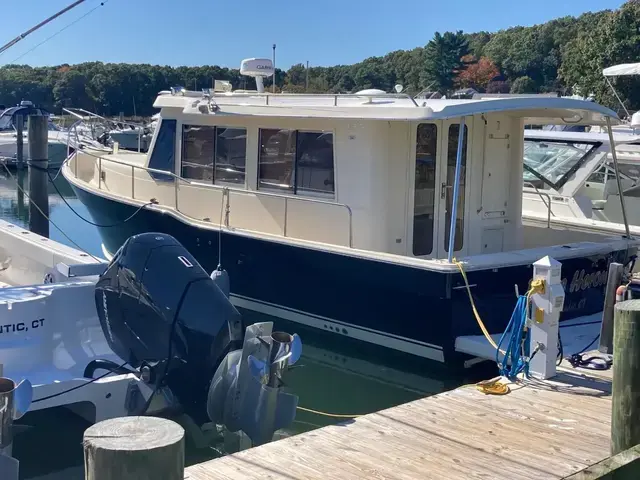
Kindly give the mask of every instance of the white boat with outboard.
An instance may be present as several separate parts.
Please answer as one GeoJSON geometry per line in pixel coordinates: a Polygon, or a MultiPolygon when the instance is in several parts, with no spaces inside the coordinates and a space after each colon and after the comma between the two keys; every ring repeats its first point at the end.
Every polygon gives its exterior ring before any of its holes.
{"type": "Polygon", "coordinates": [[[154,104],[161,114],[148,155],[122,151],[106,155],[83,151],[74,152],[61,171],[98,224],[120,226],[100,229],[105,254],[114,253],[131,234],[147,231],[167,232],[179,239],[209,272],[222,263],[232,276],[231,297],[233,304],[333,333],[442,362],[458,363],[462,358],[454,349],[455,337],[479,333],[467,295],[472,295],[489,331],[503,332],[515,305],[514,284],[526,292],[533,262],[548,255],[562,262],[566,283],[586,275],[594,280],[587,286],[568,289],[563,320],[601,311],[609,262],[629,263],[639,242],[623,235],[591,229],[587,221],[580,235],[552,225],[527,225],[522,218],[524,124],[567,124],[604,125],[617,122],[616,113],[596,103],[566,98],[500,98],[469,100],[417,99],[407,95],[370,90],[346,95],[267,94],[262,87],[262,78],[274,72],[269,60],[251,59],[242,63],[241,71],[257,78],[257,92],[204,91],[195,93],[177,87],[160,93],[154,104]],[[470,284],[466,287],[461,270],[466,272],[470,284]]]}
{"type": "Polygon", "coordinates": [[[153,232],[129,238],[109,263],[57,243],[0,220],[0,395],[0,402],[10,407],[0,410],[0,478],[12,480],[5,469],[14,464],[10,458],[13,439],[10,422],[29,412],[63,406],[91,422],[128,415],[168,414],[185,423],[185,430],[201,443],[210,430],[217,441],[218,429],[209,430],[209,424],[225,426],[228,432],[242,432],[254,445],[270,441],[275,431],[290,425],[295,416],[298,397],[284,390],[281,379],[285,370],[299,359],[302,347],[298,336],[272,330],[271,321],[244,326],[240,315],[223,291],[225,276],[221,270],[211,277],[190,253],[171,236],[153,232]]]}

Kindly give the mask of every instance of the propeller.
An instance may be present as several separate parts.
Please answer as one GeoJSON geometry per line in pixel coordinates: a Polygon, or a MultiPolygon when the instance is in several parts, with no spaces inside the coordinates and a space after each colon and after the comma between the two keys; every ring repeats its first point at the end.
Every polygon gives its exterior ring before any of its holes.
{"type": "Polygon", "coordinates": [[[13,395],[13,411],[10,412],[13,419],[14,420],[20,419],[29,409],[32,402],[33,394],[33,387],[29,380],[25,379],[22,380],[16,385],[12,379],[0,377],[0,386],[4,387],[0,393],[0,400],[4,400],[3,404],[0,408],[3,412],[9,405],[8,398],[9,395],[13,395]]]}
{"type": "Polygon", "coordinates": [[[22,379],[14,389],[14,406],[13,419],[16,420],[20,418],[26,414],[32,402],[33,396],[33,388],[31,382],[26,379],[22,379]]]}

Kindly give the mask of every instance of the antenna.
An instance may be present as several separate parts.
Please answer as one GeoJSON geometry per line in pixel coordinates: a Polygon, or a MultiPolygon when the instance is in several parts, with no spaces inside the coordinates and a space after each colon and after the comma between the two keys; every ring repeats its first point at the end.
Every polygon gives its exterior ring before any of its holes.
{"type": "Polygon", "coordinates": [[[274,84],[275,82],[275,70],[272,61],[268,59],[254,58],[246,59],[241,62],[240,74],[256,78],[256,85],[258,93],[264,93],[264,77],[274,76],[274,84]]]}
{"type": "Polygon", "coordinates": [[[403,91],[404,88],[403,85],[400,84],[396,84],[394,88],[395,92],[399,94],[403,91]]]}

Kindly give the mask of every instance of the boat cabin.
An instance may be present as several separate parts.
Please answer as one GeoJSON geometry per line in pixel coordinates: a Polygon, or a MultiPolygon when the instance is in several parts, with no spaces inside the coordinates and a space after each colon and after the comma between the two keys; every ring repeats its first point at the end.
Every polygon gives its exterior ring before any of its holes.
{"type": "Polygon", "coordinates": [[[605,116],[614,114],[602,106],[589,102],[559,98],[499,98],[472,100],[423,100],[404,95],[366,91],[350,95],[295,95],[248,92],[192,92],[176,89],[160,93],[154,104],[161,112],[148,155],[120,152],[101,156],[99,188],[146,201],[153,200],[170,206],[192,221],[219,224],[264,235],[275,235],[378,252],[430,259],[446,258],[451,246],[456,257],[511,251],[532,247],[522,225],[523,131],[525,123],[558,123],[603,124],[605,116]],[[451,228],[457,160],[460,164],[455,229],[451,228]]]}

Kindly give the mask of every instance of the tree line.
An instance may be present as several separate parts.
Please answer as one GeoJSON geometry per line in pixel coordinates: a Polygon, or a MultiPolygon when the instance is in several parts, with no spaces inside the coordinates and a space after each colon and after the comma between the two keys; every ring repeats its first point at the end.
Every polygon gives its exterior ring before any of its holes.
{"type": "MultiPolygon", "coordinates": [[[[629,0],[618,9],[586,13],[578,17],[564,17],[530,27],[516,27],[494,32],[465,33],[461,31],[438,33],[424,46],[409,50],[398,50],[381,57],[370,57],[356,64],[306,68],[301,62],[286,70],[276,69],[276,91],[347,93],[369,88],[392,91],[395,84],[402,84],[405,92],[415,95],[426,90],[448,95],[461,88],[472,88],[480,92],[497,93],[535,93],[558,92],[562,94],[593,95],[596,101],[617,109],[620,105],[602,77],[602,69],[615,64],[640,61],[640,0],[629,0]]],[[[210,87],[214,79],[230,81],[234,88],[255,89],[255,80],[240,75],[239,70],[216,66],[174,67],[143,64],[89,62],[80,64],[49,67],[31,67],[27,65],[6,65],[0,68],[0,104],[13,105],[23,100],[29,100],[56,113],[68,106],[83,108],[105,115],[116,115],[122,112],[126,115],[148,116],[154,113],[152,105],[159,91],[178,85],[198,89],[210,87]]],[[[621,77],[615,80],[616,89],[629,110],[640,110],[640,77],[621,77]]],[[[271,90],[272,79],[267,79],[264,84],[271,90]]]]}

